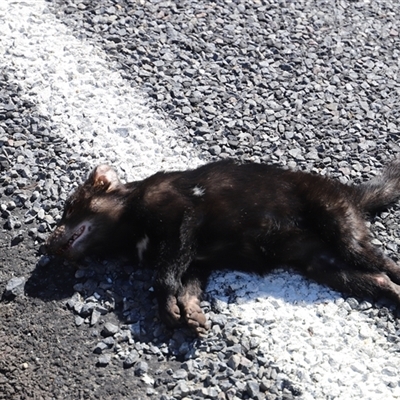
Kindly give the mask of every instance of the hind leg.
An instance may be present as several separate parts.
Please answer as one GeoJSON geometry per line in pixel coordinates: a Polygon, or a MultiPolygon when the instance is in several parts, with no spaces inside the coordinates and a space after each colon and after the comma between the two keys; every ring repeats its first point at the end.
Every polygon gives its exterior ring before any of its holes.
{"type": "Polygon", "coordinates": [[[396,303],[400,305],[400,267],[371,243],[371,235],[362,215],[355,205],[344,199],[332,204],[328,202],[324,205],[323,210],[319,209],[315,223],[317,227],[315,231],[323,244],[324,248],[310,256],[310,262],[305,266],[306,274],[317,281],[329,284],[336,289],[345,291],[360,296],[367,294],[377,297],[384,296],[392,298],[396,303]]]}
{"type": "Polygon", "coordinates": [[[395,263],[395,262],[384,255],[381,256],[385,258],[385,261],[383,265],[381,270],[385,273],[386,273],[390,280],[394,282],[395,284],[400,285],[400,266],[395,263]]]}
{"type": "MultiPolygon", "coordinates": [[[[360,298],[370,296],[374,298],[386,297],[392,300],[400,306],[400,286],[397,280],[399,276],[400,268],[390,259],[382,255],[380,270],[369,270],[360,269],[346,263],[334,256],[326,252],[315,256],[304,271],[307,276],[318,282],[329,286],[336,290],[350,294],[360,298]],[[395,271],[396,280],[391,277],[395,271]],[[388,270],[391,271],[389,276],[388,270]]],[[[371,262],[376,262],[376,260],[371,260],[371,262]]]]}

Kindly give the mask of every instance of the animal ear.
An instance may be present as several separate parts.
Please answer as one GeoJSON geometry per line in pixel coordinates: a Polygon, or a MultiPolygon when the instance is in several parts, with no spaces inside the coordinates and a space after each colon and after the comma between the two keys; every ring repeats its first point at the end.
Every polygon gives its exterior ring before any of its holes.
{"type": "Polygon", "coordinates": [[[107,165],[98,165],[92,172],[89,177],[88,181],[91,185],[93,187],[101,191],[110,192],[116,189],[121,185],[121,181],[120,181],[116,172],[113,168],[107,165]]]}

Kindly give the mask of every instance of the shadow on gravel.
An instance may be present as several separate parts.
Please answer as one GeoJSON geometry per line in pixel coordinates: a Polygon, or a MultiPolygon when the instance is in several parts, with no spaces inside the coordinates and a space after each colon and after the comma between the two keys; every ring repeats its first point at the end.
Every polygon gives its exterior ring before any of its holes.
{"type": "Polygon", "coordinates": [[[45,265],[40,265],[40,260],[31,275],[28,279],[25,285],[25,293],[30,297],[40,298],[45,301],[60,300],[73,296],[74,291],[73,287],[76,281],[75,276],[75,269],[71,266],[65,266],[63,260],[54,260],[54,261],[45,265]]]}
{"type": "MultiPolygon", "coordinates": [[[[86,259],[76,264],[70,263],[60,259],[44,256],[39,261],[25,285],[25,295],[32,297],[39,298],[45,301],[64,300],[66,305],[74,316],[76,326],[85,325],[96,328],[106,336],[109,334],[103,332],[107,322],[128,327],[134,339],[147,343],[151,341],[168,341],[175,333],[169,330],[159,321],[157,304],[152,287],[153,279],[153,271],[136,268],[123,260],[102,260],[86,259]]],[[[190,338],[192,334],[188,333],[183,336],[190,338]]]]}

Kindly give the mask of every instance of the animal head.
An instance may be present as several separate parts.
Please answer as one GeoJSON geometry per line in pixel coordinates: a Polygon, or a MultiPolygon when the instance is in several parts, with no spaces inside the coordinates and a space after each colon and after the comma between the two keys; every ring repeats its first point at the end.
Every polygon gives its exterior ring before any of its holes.
{"type": "Polygon", "coordinates": [[[47,252],[51,254],[57,254],[70,259],[78,259],[92,252],[106,249],[115,238],[113,235],[124,208],[123,194],[124,186],[119,179],[114,169],[107,165],[100,165],[94,169],[87,179],[66,201],[62,217],[57,227],[47,240],[46,247],[47,252]]]}

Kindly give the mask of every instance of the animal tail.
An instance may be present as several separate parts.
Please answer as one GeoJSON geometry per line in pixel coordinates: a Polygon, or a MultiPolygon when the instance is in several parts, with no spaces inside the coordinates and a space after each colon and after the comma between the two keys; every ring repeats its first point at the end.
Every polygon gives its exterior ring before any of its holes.
{"type": "Polygon", "coordinates": [[[360,207],[367,212],[376,212],[386,207],[400,199],[400,159],[395,159],[383,170],[382,174],[356,187],[357,195],[360,207]]]}

